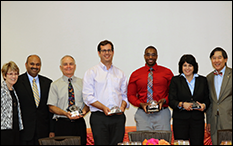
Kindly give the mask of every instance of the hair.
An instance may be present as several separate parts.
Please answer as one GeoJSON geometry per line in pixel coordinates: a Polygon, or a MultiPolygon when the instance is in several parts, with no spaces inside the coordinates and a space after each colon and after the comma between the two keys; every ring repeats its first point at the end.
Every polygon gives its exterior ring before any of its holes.
{"type": "Polygon", "coordinates": [[[157,49],[153,46],[150,46],[146,47],[146,48],[144,52],[145,54],[146,52],[146,50],[152,48],[150,49],[154,49],[157,53],[158,56],[158,54],[157,49]]]}
{"type": "MultiPolygon", "coordinates": [[[[210,57],[210,60],[216,51],[221,51],[222,53],[223,58],[226,59],[228,58],[226,51],[222,48],[221,47],[218,47],[214,48],[214,50],[212,50],[209,57],[210,57]]],[[[227,65],[227,63],[224,64],[227,65]]]]}
{"type": "Polygon", "coordinates": [[[19,72],[19,68],[16,64],[15,62],[11,61],[7,63],[5,63],[2,67],[1,71],[2,73],[4,81],[6,79],[4,78],[9,70],[16,71],[18,74],[19,72]]]}
{"type": "Polygon", "coordinates": [[[196,61],[195,57],[193,55],[189,54],[184,54],[180,59],[179,64],[178,62],[179,68],[179,73],[182,74],[183,72],[182,67],[185,62],[186,62],[190,64],[194,67],[194,69],[193,73],[197,73],[198,71],[198,63],[196,61]]]}
{"type": "Polygon", "coordinates": [[[114,46],[112,42],[108,40],[103,40],[105,41],[102,41],[98,44],[97,49],[98,52],[102,51],[101,50],[100,46],[101,47],[102,46],[106,46],[104,45],[110,44],[112,48],[112,51],[114,51],[114,46]]]}
{"type": "Polygon", "coordinates": [[[37,56],[40,60],[41,63],[41,59],[38,55],[32,54],[34,55],[29,55],[26,60],[26,63],[28,63],[29,58],[32,56],[37,56]]]}
{"type": "Polygon", "coordinates": [[[60,65],[62,65],[62,60],[67,57],[69,57],[73,59],[75,64],[75,59],[70,55],[66,55],[62,57],[60,61],[60,65]]]}

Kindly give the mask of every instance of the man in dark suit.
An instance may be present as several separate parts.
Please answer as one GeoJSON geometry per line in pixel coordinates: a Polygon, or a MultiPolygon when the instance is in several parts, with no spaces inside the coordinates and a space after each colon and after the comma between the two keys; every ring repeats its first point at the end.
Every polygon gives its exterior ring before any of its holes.
{"type": "Polygon", "coordinates": [[[25,64],[27,71],[26,73],[20,75],[17,82],[14,86],[20,101],[23,121],[24,125],[24,129],[20,134],[20,140],[22,145],[39,145],[38,140],[39,138],[48,137],[53,137],[55,133],[50,133],[51,129],[54,126],[50,126],[52,122],[52,113],[50,113],[47,104],[48,94],[52,80],[46,77],[37,74],[40,72],[41,64],[41,60],[39,56],[35,55],[30,55],[27,59],[25,64]],[[35,80],[39,95],[39,103],[37,106],[34,99],[33,87],[33,82],[34,78],[35,80]]]}

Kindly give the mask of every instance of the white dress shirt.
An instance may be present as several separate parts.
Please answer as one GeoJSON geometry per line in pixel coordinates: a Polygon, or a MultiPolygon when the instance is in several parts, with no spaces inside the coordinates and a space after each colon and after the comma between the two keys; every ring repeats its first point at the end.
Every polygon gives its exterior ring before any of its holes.
{"type": "Polygon", "coordinates": [[[129,108],[129,104],[127,96],[127,79],[123,71],[112,65],[110,69],[108,71],[107,68],[104,64],[100,62],[100,63],[86,71],[83,80],[83,89],[82,91],[85,104],[90,107],[90,111],[92,112],[99,111],[103,112],[103,111],[91,105],[93,103],[97,101],[98,101],[110,109],[114,106],[116,106],[120,107],[122,103],[123,99],[127,104],[126,108],[129,108]]]}

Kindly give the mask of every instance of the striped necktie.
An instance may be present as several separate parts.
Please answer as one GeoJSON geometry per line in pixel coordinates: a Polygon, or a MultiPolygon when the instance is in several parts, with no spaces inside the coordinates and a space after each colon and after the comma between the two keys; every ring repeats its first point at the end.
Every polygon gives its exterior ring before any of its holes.
{"type": "Polygon", "coordinates": [[[75,104],[74,91],[72,84],[71,85],[72,78],[70,78],[68,79],[69,83],[68,87],[69,97],[69,107],[75,104]]]}
{"type": "Polygon", "coordinates": [[[38,107],[40,100],[38,89],[34,78],[33,81],[33,89],[34,99],[37,107],[38,107]]]}
{"type": "Polygon", "coordinates": [[[150,71],[148,75],[147,91],[147,102],[151,101],[152,99],[153,101],[153,68],[150,68],[150,71]]]}

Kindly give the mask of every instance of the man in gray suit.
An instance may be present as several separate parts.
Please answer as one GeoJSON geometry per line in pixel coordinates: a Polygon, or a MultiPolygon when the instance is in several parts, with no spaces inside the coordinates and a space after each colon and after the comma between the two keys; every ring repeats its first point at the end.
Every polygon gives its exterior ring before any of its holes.
{"type": "Polygon", "coordinates": [[[226,129],[232,129],[232,68],[227,67],[227,58],[228,60],[227,53],[222,48],[218,47],[216,47],[210,54],[210,60],[211,58],[212,65],[215,70],[208,74],[207,77],[210,93],[210,99],[211,103],[209,108],[207,111],[207,132],[211,133],[212,143],[213,145],[217,145],[217,130],[226,129]]]}

